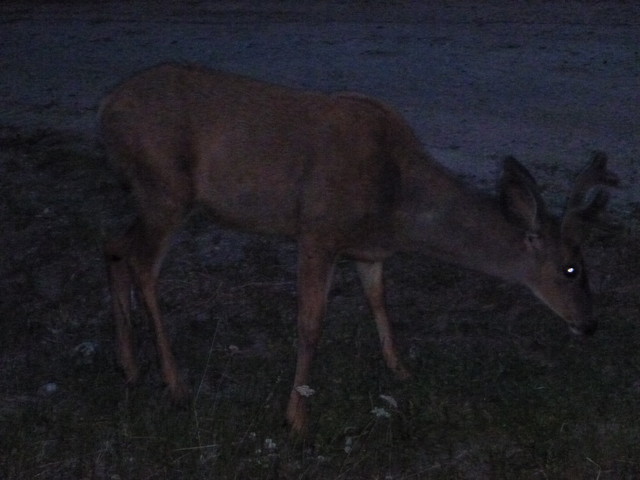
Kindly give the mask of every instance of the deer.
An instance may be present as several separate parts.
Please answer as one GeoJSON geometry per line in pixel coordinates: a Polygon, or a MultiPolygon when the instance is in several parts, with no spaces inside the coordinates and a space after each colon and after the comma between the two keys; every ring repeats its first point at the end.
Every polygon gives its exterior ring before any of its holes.
{"type": "Polygon", "coordinates": [[[609,200],[607,188],[618,185],[618,177],[607,168],[607,155],[597,151],[578,175],[561,219],[549,213],[533,175],[511,155],[503,163],[496,197],[470,185],[424,150],[417,135],[400,114],[382,102],[358,93],[325,93],[281,86],[192,64],[166,63],[142,70],[118,85],[101,102],[98,127],[111,165],[129,187],[135,202],[137,215],[126,233],[107,240],[104,245],[119,361],[128,385],[136,382],[140,375],[134,348],[132,301],[134,291],[153,325],[162,377],[174,402],[188,400],[190,391],[179,372],[159,304],[157,286],[161,266],[173,234],[193,208],[202,206],[212,213],[215,223],[242,231],[293,239],[297,244],[297,363],[285,417],[293,433],[304,435],[308,430],[308,392],[312,362],[320,337],[336,260],[341,256],[353,260],[375,323],[385,364],[401,380],[411,375],[400,359],[385,302],[383,263],[396,252],[412,252],[525,286],[564,321],[575,336],[593,335],[597,325],[581,246],[609,200]]]}

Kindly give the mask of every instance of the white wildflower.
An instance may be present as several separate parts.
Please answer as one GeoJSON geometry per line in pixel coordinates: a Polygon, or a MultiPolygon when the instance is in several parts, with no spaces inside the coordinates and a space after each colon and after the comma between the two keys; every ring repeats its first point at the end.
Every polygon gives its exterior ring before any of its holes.
{"type": "Polygon", "coordinates": [[[389,412],[385,409],[380,407],[375,407],[371,412],[372,414],[378,418],[390,418],[391,416],[389,412]]]}
{"type": "Polygon", "coordinates": [[[396,409],[398,408],[398,404],[397,402],[392,396],[380,394],[379,397],[381,399],[388,403],[390,406],[396,409]]]}
{"type": "Polygon", "coordinates": [[[59,388],[56,382],[48,382],[40,387],[37,392],[42,396],[49,396],[55,394],[58,390],[59,388]]]}
{"type": "Polygon", "coordinates": [[[277,444],[270,438],[266,438],[264,441],[264,448],[269,451],[273,451],[276,450],[277,446],[277,444]]]}
{"type": "Polygon", "coordinates": [[[295,387],[295,389],[301,396],[305,397],[309,397],[315,394],[315,390],[311,388],[307,385],[302,385],[295,387]]]}
{"type": "Polygon", "coordinates": [[[74,354],[80,355],[84,357],[89,357],[95,354],[97,349],[97,343],[92,341],[85,341],[75,346],[73,350],[74,354]]]}
{"type": "Polygon", "coordinates": [[[344,449],[345,453],[349,454],[352,452],[353,446],[353,438],[349,436],[347,436],[345,440],[345,445],[344,449]]]}

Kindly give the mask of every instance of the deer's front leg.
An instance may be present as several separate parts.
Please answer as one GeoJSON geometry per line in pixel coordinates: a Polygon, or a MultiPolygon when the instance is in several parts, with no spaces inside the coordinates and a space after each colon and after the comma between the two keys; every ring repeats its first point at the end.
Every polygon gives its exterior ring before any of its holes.
{"type": "Polygon", "coordinates": [[[307,430],[307,412],[306,399],[309,394],[307,389],[312,361],[321,333],[323,320],[325,316],[328,292],[330,287],[335,258],[333,254],[317,246],[311,241],[301,241],[299,245],[298,262],[298,344],[297,361],[294,381],[287,410],[287,418],[293,433],[302,434],[307,430]]]}
{"type": "Polygon", "coordinates": [[[386,309],[383,278],[383,266],[382,262],[357,262],[357,268],[364,291],[375,319],[384,358],[387,365],[396,375],[399,379],[405,379],[411,375],[402,364],[398,356],[394,337],[386,309]]]}

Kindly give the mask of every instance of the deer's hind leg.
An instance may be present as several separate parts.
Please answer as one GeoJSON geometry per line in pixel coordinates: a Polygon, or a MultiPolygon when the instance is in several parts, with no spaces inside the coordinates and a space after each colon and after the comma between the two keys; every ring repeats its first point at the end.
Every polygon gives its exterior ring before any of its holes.
{"type": "Polygon", "coordinates": [[[127,261],[129,241],[127,234],[122,237],[114,239],[105,243],[104,250],[105,260],[107,265],[108,277],[114,320],[115,324],[118,355],[119,362],[124,372],[127,383],[132,384],[138,381],[139,370],[135,356],[131,313],[132,287],[132,280],[127,261]]]}
{"type": "Polygon", "coordinates": [[[148,182],[144,185],[138,184],[133,185],[138,205],[138,216],[130,228],[123,236],[110,241],[105,246],[105,253],[108,266],[115,324],[118,344],[119,359],[128,382],[134,382],[138,376],[138,367],[135,359],[131,313],[131,295],[134,287],[139,291],[142,302],[153,323],[162,376],[168,388],[173,401],[181,403],[188,397],[188,390],[180,376],[171,347],[165,323],[160,310],[157,297],[157,282],[162,262],[169,246],[171,235],[181,223],[185,213],[187,203],[184,199],[185,189],[173,188],[166,182],[161,190],[154,184],[148,182]]]}

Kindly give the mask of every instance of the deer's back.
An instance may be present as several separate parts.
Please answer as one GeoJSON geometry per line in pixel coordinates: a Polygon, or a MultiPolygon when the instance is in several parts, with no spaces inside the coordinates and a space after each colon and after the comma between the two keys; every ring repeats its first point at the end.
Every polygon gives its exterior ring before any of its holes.
{"type": "Polygon", "coordinates": [[[184,200],[205,203],[224,222],[249,230],[295,235],[305,231],[331,231],[356,236],[385,226],[399,199],[403,157],[399,152],[420,149],[410,128],[391,110],[376,101],[356,95],[329,95],[280,87],[237,76],[190,66],[162,65],[140,73],[121,84],[104,100],[101,110],[102,136],[115,166],[133,186],[153,185],[184,200]]]}

